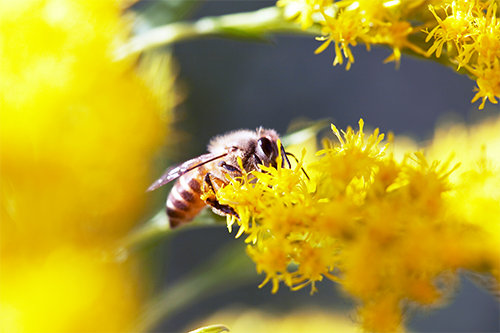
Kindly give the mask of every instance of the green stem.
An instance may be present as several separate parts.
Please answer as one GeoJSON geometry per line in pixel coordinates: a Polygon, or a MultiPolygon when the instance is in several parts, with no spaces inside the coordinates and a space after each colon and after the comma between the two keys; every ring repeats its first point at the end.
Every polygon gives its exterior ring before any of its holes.
{"type": "Polygon", "coordinates": [[[119,246],[128,249],[132,248],[141,244],[153,242],[166,236],[170,236],[173,231],[170,226],[170,224],[163,208],[156,215],[143,226],[137,230],[129,234],[121,240],[119,246]]]}
{"type": "Polygon", "coordinates": [[[223,225],[225,224],[216,222],[223,222],[223,219],[215,215],[209,210],[202,211],[199,216],[195,218],[195,220],[183,226],[172,229],[169,221],[164,209],[161,209],[158,213],[145,224],[127,235],[114,244],[110,253],[114,256],[114,260],[120,262],[127,259],[129,255],[140,250],[148,247],[160,241],[164,241],[180,232],[184,231],[188,228],[205,227],[214,227],[223,225]]]}
{"type": "Polygon", "coordinates": [[[255,265],[245,253],[243,244],[236,242],[224,247],[205,264],[204,266],[175,283],[170,286],[153,299],[146,304],[134,325],[130,331],[137,332],[144,332],[153,329],[160,323],[170,318],[178,312],[186,308],[190,305],[199,300],[242,285],[258,280],[259,278],[255,271],[255,265]]]}
{"type": "Polygon", "coordinates": [[[231,14],[215,17],[206,17],[194,22],[178,22],[155,28],[152,29],[142,34],[132,37],[127,43],[117,50],[115,57],[118,61],[128,56],[137,54],[150,49],[178,42],[197,38],[210,36],[231,37],[242,37],[260,39],[264,38],[268,33],[291,33],[321,35],[320,26],[315,26],[304,32],[298,23],[286,21],[283,15],[283,9],[274,6],[252,12],[231,14]]]}

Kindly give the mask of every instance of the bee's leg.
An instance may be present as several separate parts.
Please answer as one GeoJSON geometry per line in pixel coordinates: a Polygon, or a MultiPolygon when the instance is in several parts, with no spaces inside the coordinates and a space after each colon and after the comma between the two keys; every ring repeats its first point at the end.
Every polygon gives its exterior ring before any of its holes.
{"type": "Polygon", "coordinates": [[[228,205],[221,205],[216,196],[216,191],[213,183],[211,178],[213,177],[223,183],[222,181],[208,172],[205,176],[204,181],[212,193],[213,195],[205,198],[205,202],[213,208],[214,212],[220,215],[233,215],[239,219],[239,216],[233,208],[228,205]]]}
{"type": "Polygon", "coordinates": [[[204,178],[204,182],[207,187],[208,187],[209,191],[213,193],[214,195],[216,192],[216,190],[214,186],[211,178],[212,176],[212,174],[208,172],[205,176],[204,178]]]}
{"type": "Polygon", "coordinates": [[[219,163],[219,167],[221,167],[228,171],[232,173],[238,173],[240,176],[242,173],[242,172],[239,168],[232,165],[228,164],[224,161],[222,161],[219,163]]]}

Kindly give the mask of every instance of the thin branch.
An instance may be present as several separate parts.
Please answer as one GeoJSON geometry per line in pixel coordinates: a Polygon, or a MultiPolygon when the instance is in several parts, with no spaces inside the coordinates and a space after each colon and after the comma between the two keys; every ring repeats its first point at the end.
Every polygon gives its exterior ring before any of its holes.
{"type": "Polygon", "coordinates": [[[115,54],[115,59],[120,60],[128,56],[137,54],[150,49],[192,39],[211,36],[228,37],[232,38],[239,37],[247,38],[262,39],[271,33],[288,33],[314,35],[321,35],[320,26],[314,26],[306,31],[302,30],[299,24],[284,19],[282,9],[274,6],[252,12],[231,14],[215,17],[206,17],[194,22],[178,22],[151,29],[146,32],[131,38],[126,44],[119,48],[115,54]]]}

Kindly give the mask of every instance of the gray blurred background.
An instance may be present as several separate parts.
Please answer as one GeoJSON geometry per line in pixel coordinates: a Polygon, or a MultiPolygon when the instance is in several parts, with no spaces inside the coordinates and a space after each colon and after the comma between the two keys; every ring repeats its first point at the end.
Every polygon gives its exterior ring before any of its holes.
{"type": "MultiPolygon", "coordinates": [[[[285,133],[292,120],[303,116],[313,120],[328,118],[339,128],[356,127],[359,118],[363,118],[368,127],[380,127],[381,131],[409,135],[420,141],[431,138],[436,124],[446,113],[470,121],[498,112],[498,107],[487,104],[485,111],[477,111],[478,103],[471,104],[475,82],[433,62],[403,57],[398,71],[393,63],[381,64],[391,52],[387,49],[374,47],[369,53],[363,45],[352,48],[355,62],[349,72],[343,66],[331,66],[335,56],[333,46],[317,56],[313,52],[321,44],[312,37],[277,36],[264,43],[213,38],[179,43],[174,46],[174,53],[180,68],[179,78],[187,88],[187,98],[179,110],[179,119],[175,126],[190,136],[173,152],[179,162],[204,153],[210,137],[232,130],[262,126],[275,129],[281,134],[285,133]]],[[[310,297],[308,288],[293,293],[283,286],[275,296],[270,293],[271,286],[256,288],[265,276],[261,276],[249,285],[208,298],[159,325],[155,331],[172,332],[184,330],[192,322],[233,303],[255,306],[281,312],[312,303],[343,312],[352,311],[351,301],[340,295],[332,281],[324,281],[318,285],[319,292],[310,297]]],[[[418,332],[496,332],[500,331],[498,302],[490,295],[482,291],[463,278],[460,291],[448,306],[438,310],[415,312],[409,323],[409,329],[418,332]]],[[[178,234],[172,241],[158,244],[155,249],[157,270],[165,286],[177,281],[227,243],[243,243],[242,239],[234,240],[223,226],[188,230],[178,234]]],[[[253,10],[274,5],[275,1],[208,1],[194,13],[193,18],[253,10]]]]}

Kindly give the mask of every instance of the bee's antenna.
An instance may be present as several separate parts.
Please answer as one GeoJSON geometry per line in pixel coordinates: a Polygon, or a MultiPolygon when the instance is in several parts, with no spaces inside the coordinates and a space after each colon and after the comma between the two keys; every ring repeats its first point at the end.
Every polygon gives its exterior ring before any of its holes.
{"type": "MultiPolygon", "coordinates": [[[[295,155],[289,152],[285,152],[285,156],[292,156],[296,162],[296,163],[300,163],[299,162],[295,155]]],[[[301,169],[304,174],[309,181],[310,179],[310,178],[302,166],[301,169]]],[[[290,162],[287,163],[291,164],[290,163],[290,162]]],[[[288,157],[287,160],[288,161],[288,157]]],[[[291,166],[290,167],[291,169],[291,166]]]]}
{"type": "Polygon", "coordinates": [[[287,156],[289,153],[285,151],[284,147],[285,146],[281,145],[281,151],[283,158],[282,167],[284,167],[284,165],[285,159],[288,164],[288,165],[291,170],[291,164],[287,156]]]}

